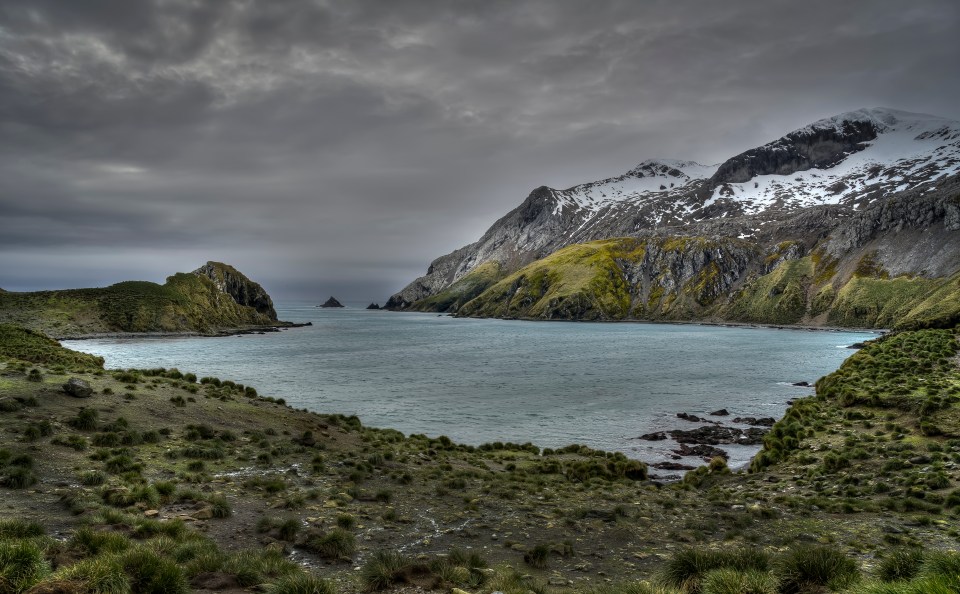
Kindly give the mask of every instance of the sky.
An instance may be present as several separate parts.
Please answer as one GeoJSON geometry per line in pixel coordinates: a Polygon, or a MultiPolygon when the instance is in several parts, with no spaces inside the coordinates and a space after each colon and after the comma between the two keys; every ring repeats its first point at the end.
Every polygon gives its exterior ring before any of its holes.
{"type": "Polygon", "coordinates": [[[820,118],[863,107],[885,106],[960,119],[960,4],[954,0],[735,1],[317,0],[4,0],[0,5],[0,287],[10,291],[104,285],[131,279],[161,282],[173,272],[193,270],[209,260],[226,261],[263,285],[275,299],[383,301],[427,269],[430,260],[472,241],[540,185],[562,188],[621,174],[647,158],[676,158],[714,164],[820,118]]]}

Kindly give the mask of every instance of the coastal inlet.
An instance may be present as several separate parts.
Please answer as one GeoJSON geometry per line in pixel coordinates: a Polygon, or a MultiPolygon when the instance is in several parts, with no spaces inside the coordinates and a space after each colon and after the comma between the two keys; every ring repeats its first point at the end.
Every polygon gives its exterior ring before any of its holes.
{"type": "MultiPolygon", "coordinates": [[[[724,407],[731,415],[723,426],[750,427],[732,420],[737,417],[781,417],[790,399],[812,394],[812,388],[792,385],[800,381],[811,382],[835,369],[854,351],[845,347],[877,336],[869,333],[654,324],[535,322],[451,318],[434,314],[400,313],[366,309],[366,303],[348,304],[346,308],[317,308],[315,303],[278,305],[279,318],[314,325],[267,334],[211,338],[116,339],[65,341],[64,346],[105,357],[108,368],[174,367],[203,376],[216,376],[254,386],[263,394],[283,398],[292,406],[322,412],[358,415],[364,424],[431,436],[446,435],[456,441],[471,444],[501,441],[556,447],[579,443],[654,463],[702,464],[702,454],[676,454],[682,444],[667,433],[663,441],[637,440],[640,435],[663,431],[688,430],[704,424],[677,418],[678,411],[719,422],[708,414],[724,407]]],[[[735,440],[714,446],[728,453],[731,468],[746,463],[760,446],[735,440]]]]}

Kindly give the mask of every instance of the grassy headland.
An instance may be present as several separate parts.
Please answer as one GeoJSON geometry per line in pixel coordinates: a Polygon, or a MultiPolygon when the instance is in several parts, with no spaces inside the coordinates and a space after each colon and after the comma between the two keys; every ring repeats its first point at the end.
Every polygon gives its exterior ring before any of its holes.
{"type": "Polygon", "coordinates": [[[357,418],[294,410],[246,385],[169,370],[104,370],[100,359],[68,351],[40,334],[0,325],[0,574],[1,592],[251,591],[258,588],[279,592],[348,592],[416,586],[441,592],[456,587],[472,592],[823,592],[957,592],[959,559],[952,551],[960,541],[960,375],[956,329],[901,332],[874,341],[817,384],[817,395],[797,401],[774,427],[748,472],[731,473],[719,459],[671,485],[649,481],[643,464],[578,446],[546,451],[529,444],[458,445],[447,439],[363,427],[357,418]],[[89,398],[70,397],[61,386],[71,377],[90,383],[89,398]]]}
{"type": "Polygon", "coordinates": [[[13,323],[60,339],[112,333],[174,333],[213,334],[253,328],[284,326],[277,319],[268,297],[261,287],[227,265],[212,262],[194,273],[179,273],[169,277],[163,285],[145,281],[126,281],[103,288],[95,288],[28,292],[0,292],[0,322],[13,323]],[[245,302],[256,303],[249,295],[263,296],[265,307],[257,308],[245,302]]]}

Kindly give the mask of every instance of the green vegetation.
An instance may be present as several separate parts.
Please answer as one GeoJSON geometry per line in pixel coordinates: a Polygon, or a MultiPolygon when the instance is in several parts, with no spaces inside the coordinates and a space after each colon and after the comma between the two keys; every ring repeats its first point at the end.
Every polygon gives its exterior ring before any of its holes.
{"type": "MultiPolygon", "coordinates": [[[[219,331],[256,326],[277,326],[277,320],[248,306],[238,304],[229,294],[222,292],[208,277],[190,273],[178,273],[168,278],[164,285],[143,281],[129,281],[102,288],[43,291],[30,293],[0,292],[0,324],[0,344],[21,339],[5,324],[15,324],[50,336],[68,337],[99,333],[130,332],[193,332],[210,335],[219,331]]],[[[34,355],[26,361],[45,362],[44,350],[34,347],[34,355]]],[[[74,353],[75,357],[82,358],[87,356],[74,353]]],[[[234,270],[246,282],[250,282],[234,270]]]]}
{"type": "MultiPolygon", "coordinates": [[[[0,358],[15,359],[19,361],[50,366],[61,366],[72,369],[103,368],[103,358],[61,348],[59,343],[37,332],[21,327],[0,322],[0,358]]],[[[28,379],[38,382],[43,380],[38,369],[31,369],[28,379]]]]}
{"type": "MultiPolygon", "coordinates": [[[[72,358],[70,352],[37,334],[18,332],[2,353],[0,396],[14,408],[0,417],[0,592],[181,592],[203,590],[342,593],[402,588],[511,594],[571,592],[650,594],[956,592],[960,581],[958,514],[960,509],[960,345],[948,314],[927,320],[932,328],[894,333],[869,343],[816,385],[816,395],[796,401],[770,431],[748,471],[731,470],[720,457],[675,482],[651,481],[646,466],[625,456],[576,445],[542,450],[533,444],[495,443],[473,447],[448,439],[364,427],[357,417],[296,411],[250,387],[215,377],[197,378],[174,369],[103,370],[100,362],[72,358]],[[79,401],[59,388],[70,376],[89,382],[94,394],[79,401]],[[25,355],[43,351],[35,362],[25,355]]],[[[816,278],[820,265],[790,259],[779,280],[816,278]]],[[[594,257],[628,267],[624,244],[592,247],[594,257]]],[[[694,240],[643,246],[662,254],[701,249],[710,243],[694,240]]],[[[691,307],[703,293],[682,291],[670,307],[691,307]]],[[[864,264],[859,280],[882,281],[882,274],[864,264]]],[[[631,296],[631,307],[650,305],[647,289],[631,296]]]]}
{"type": "Polygon", "coordinates": [[[609,320],[703,320],[785,325],[792,324],[904,329],[951,328],[960,323],[960,271],[947,278],[893,277],[880,265],[875,251],[854,252],[839,260],[818,247],[805,255],[803,246],[796,242],[782,242],[764,256],[759,246],[738,240],[675,236],[664,238],[615,238],[567,246],[504,277],[506,267],[488,261],[440,293],[413,304],[412,308],[423,311],[454,311],[463,316],[546,319],[609,320]]]}
{"type": "Polygon", "coordinates": [[[464,304],[478,296],[491,286],[503,278],[503,270],[499,263],[491,261],[479,265],[463,277],[439,293],[416,302],[413,309],[419,311],[436,311],[443,312],[456,311],[464,304]]]}
{"type": "Polygon", "coordinates": [[[727,290],[718,261],[740,262],[754,250],[747,243],[737,240],[716,240],[698,237],[675,237],[652,239],[618,238],[568,246],[507,276],[458,309],[458,313],[466,316],[553,319],[611,320],[628,319],[682,319],[705,314],[727,290]],[[688,279],[683,262],[696,262],[688,279]]]}

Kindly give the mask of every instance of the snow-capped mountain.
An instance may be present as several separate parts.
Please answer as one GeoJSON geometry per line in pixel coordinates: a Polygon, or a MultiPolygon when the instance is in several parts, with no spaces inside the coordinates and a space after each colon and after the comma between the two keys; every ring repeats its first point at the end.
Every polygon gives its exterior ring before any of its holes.
{"type": "Polygon", "coordinates": [[[782,238],[791,231],[825,234],[843,218],[905,191],[928,192],[960,172],[960,121],[884,108],[856,110],[823,119],[715,165],[664,159],[645,160],[624,175],[560,190],[544,187],[536,188],[522,204],[494,224],[479,241],[433,261],[427,274],[390,299],[389,307],[401,308],[448,287],[484,262],[497,261],[509,271],[567,245],[605,238],[665,234],[705,234],[759,241],[782,238]],[[830,212],[828,217],[813,225],[801,215],[810,210],[830,212]]]}

